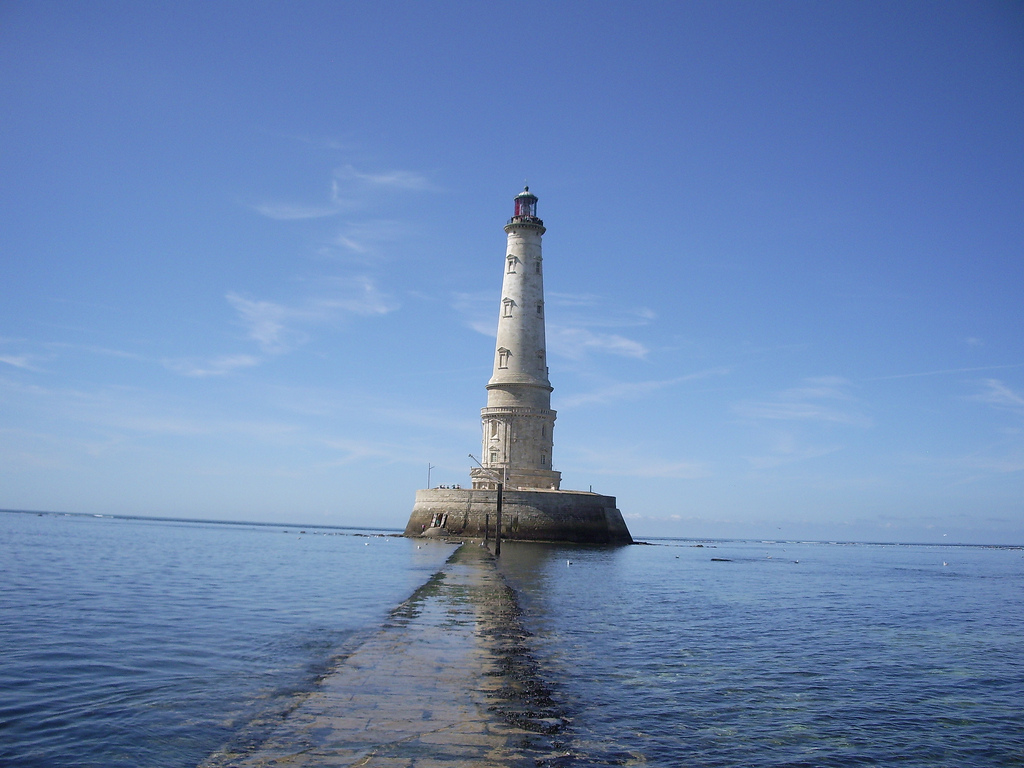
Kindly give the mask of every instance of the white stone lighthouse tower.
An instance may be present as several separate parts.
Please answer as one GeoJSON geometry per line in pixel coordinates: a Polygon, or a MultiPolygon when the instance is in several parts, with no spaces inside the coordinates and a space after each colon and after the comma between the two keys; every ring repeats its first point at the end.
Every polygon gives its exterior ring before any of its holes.
{"type": "Polygon", "coordinates": [[[556,413],[550,407],[550,386],[546,357],[542,246],[541,241],[546,228],[536,214],[537,197],[526,188],[514,200],[514,213],[505,228],[507,245],[503,261],[503,278],[492,376],[487,385],[487,405],[481,412],[483,431],[482,468],[471,471],[474,489],[494,489],[497,477],[502,477],[507,488],[534,489],[559,489],[560,473],[552,470],[553,429],[556,413]]]}
{"type": "Polygon", "coordinates": [[[560,473],[552,470],[553,429],[556,415],[550,407],[551,386],[549,382],[545,343],[545,314],[541,241],[546,228],[536,214],[537,197],[527,189],[515,197],[514,214],[505,226],[507,245],[501,261],[503,276],[492,374],[487,384],[487,403],[481,412],[483,431],[482,466],[471,469],[472,488],[435,487],[418,490],[404,535],[412,537],[443,537],[449,535],[487,539],[500,531],[503,539],[616,545],[633,543],[615,498],[591,491],[562,490],[560,473]]]}

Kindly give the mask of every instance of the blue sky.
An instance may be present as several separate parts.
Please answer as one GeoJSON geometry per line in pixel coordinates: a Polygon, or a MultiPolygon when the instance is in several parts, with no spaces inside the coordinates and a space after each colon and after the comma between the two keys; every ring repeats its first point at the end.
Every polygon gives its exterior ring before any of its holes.
{"type": "Polygon", "coordinates": [[[557,419],[554,461],[565,486],[616,495],[634,534],[1024,544],[1024,11],[1019,3],[666,2],[628,3],[65,3],[8,1],[0,6],[0,255],[0,508],[402,527],[432,463],[431,483],[466,483],[493,353],[507,221],[514,196],[528,180],[544,221],[549,359],[557,419]]]}

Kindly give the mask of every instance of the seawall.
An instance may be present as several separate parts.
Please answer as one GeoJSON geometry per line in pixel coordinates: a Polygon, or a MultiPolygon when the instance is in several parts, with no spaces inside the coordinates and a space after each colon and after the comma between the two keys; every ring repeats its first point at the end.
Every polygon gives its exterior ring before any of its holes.
{"type": "MultiPolygon", "coordinates": [[[[633,540],[613,497],[589,492],[532,489],[504,491],[502,503],[502,537],[509,540],[609,544],[632,544],[633,540]]],[[[414,507],[405,532],[406,537],[449,535],[484,539],[486,526],[488,536],[493,538],[495,529],[497,492],[493,490],[453,489],[423,489],[416,492],[414,507]]]]}
{"type": "Polygon", "coordinates": [[[563,765],[575,758],[567,729],[569,722],[531,649],[532,637],[522,624],[516,595],[501,575],[490,552],[474,543],[460,546],[441,570],[391,613],[384,626],[346,656],[307,693],[297,694],[289,712],[256,720],[238,733],[236,738],[201,764],[201,768],[238,768],[354,766],[369,768],[479,766],[498,768],[563,765]]]}

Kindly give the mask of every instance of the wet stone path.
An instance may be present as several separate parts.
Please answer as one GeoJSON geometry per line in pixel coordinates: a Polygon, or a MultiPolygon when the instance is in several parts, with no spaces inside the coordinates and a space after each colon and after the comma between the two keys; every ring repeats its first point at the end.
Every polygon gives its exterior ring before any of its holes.
{"type": "Polygon", "coordinates": [[[275,766],[358,766],[398,768],[434,768],[458,766],[561,766],[574,762],[565,741],[565,722],[538,670],[521,623],[515,595],[498,572],[490,552],[476,544],[463,544],[445,565],[408,600],[393,611],[384,627],[346,657],[276,725],[264,724],[204,762],[202,768],[261,768],[275,766]]]}

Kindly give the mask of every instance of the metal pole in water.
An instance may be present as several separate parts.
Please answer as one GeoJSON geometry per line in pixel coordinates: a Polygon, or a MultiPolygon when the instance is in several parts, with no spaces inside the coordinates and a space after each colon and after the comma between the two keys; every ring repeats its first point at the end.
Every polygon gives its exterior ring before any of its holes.
{"type": "Polygon", "coordinates": [[[503,483],[497,483],[496,522],[496,532],[495,555],[500,557],[501,549],[501,521],[502,507],[503,483]]]}

